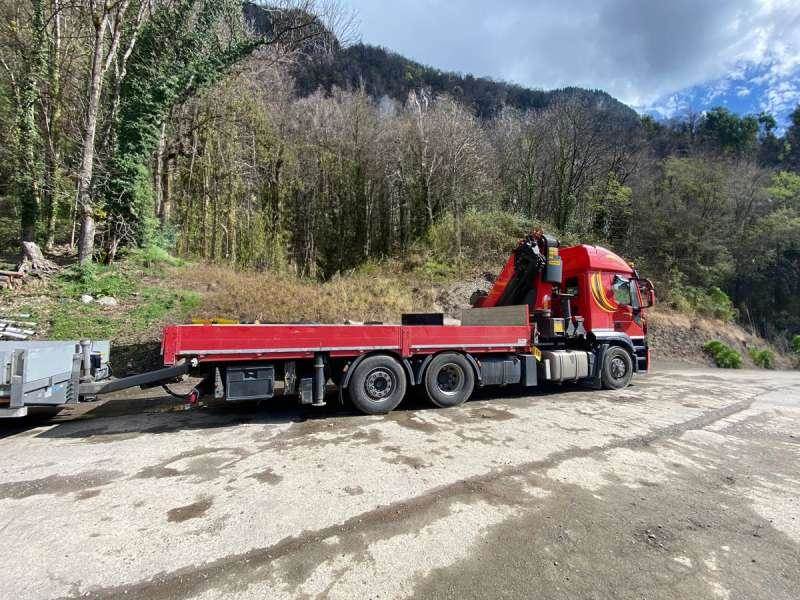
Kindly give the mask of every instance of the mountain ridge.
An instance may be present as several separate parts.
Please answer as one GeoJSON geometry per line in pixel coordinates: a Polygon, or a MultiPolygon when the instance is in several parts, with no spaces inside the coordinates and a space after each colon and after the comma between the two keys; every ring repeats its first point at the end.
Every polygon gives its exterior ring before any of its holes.
{"type": "Polygon", "coordinates": [[[325,56],[315,52],[303,54],[293,69],[298,96],[306,96],[321,88],[329,93],[334,87],[356,88],[362,85],[370,96],[378,99],[385,96],[403,102],[411,91],[418,89],[429,89],[435,94],[448,94],[473,109],[478,117],[489,118],[497,116],[504,106],[522,110],[541,109],[562,98],[576,98],[594,103],[600,108],[616,114],[626,120],[639,121],[639,113],[602,90],[594,90],[572,86],[552,90],[534,89],[490,78],[441,70],[415,61],[384,47],[359,43],[347,47],[337,46],[325,56]]]}
{"type": "MultiPolygon", "coordinates": [[[[310,41],[305,42],[291,71],[295,81],[295,90],[298,96],[305,97],[321,89],[330,94],[333,88],[354,89],[363,86],[368,94],[376,100],[386,97],[404,103],[411,91],[428,88],[434,95],[446,94],[472,109],[479,118],[487,119],[497,116],[505,106],[520,110],[543,109],[559,99],[577,99],[592,104],[607,114],[612,114],[633,124],[641,119],[636,111],[603,90],[569,86],[553,90],[536,89],[487,77],[442,70],[410,59],[386,47],[361,43],[343,46],[334,33],[317,20],[315,26],[321,29],[318,42],[310,41]]],[[[262,7],[248,2],[244,8],[245,18],[259,35],[270,35],[273,31],[273,16],[262,7]]]]}

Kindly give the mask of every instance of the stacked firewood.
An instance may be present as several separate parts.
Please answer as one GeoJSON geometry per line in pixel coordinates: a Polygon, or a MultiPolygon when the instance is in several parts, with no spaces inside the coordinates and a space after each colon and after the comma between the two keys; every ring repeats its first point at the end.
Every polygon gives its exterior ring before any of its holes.
{"type": "Polygon", "coordinates": [[[27,340],[36,333],[37,323],[29,320],[32,316],[29,314],[11,314],[9,315],[0,315],[0,340],[27,340]]]}

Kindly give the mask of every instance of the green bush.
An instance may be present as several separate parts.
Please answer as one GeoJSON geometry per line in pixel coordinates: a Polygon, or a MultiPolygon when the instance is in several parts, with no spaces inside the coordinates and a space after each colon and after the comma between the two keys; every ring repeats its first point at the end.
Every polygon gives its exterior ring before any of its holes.
{"type": "Polygon", "coordinates": [[[456,221],[452,214],[445,215],[429,228],[424,242],[437,262],[448,264],[460,258],[469,264],[482,265],[506,258],[517,243],[535,224],[528,219],[517,214],[501,211],[491,211],[485,212],[469,211],[461,217],[461,257],[458,253],[457,235],[458,229],[456,221]]]}
{"type": "Polygon", "coordinates": [[[765,369],[774,369],[775,354],[772,351],[765,349],[750,348],[748,352],[755,365],[765,369]]]}
{"type": "Polygon", "coordinates": [[[136,264],[148,269],[158,269],[167,266],[180,266],[184,263],[182,260],[173,256],[166,250],[162,247],[157,245],[148,245],[144,247],[130,251],[130,259],[136,264]]]}
{"type": "Polygon", "coordinates": [[[707,290],[691,286],[679,286],[671,289],[670,300],[674,308],[683,312],[693,312],[700,315],[719,319],[725,322],[733,321],[737,317],[737,312],[727,294],[718,287],[713,287],[707,290]]]}
{"type": "Polygon", "coordinates": [[[446,281],[452,279],[458,275],[456,264],[440,262],[433,260],[428,260],[420,269],[420,273],[426,277],[436,281],[441,280],[446,281]]]}
{"type": "Polygon", "coordinates": [[[795,335],[792,340],[791,343],[792,351],[797,354],[800,354],[800,335],[795,335]]]}
{"type": "Polygon", "coordinates": [[[742,365],[742,358],[740,354],[725,344],[717,340],[706,343],[702,349],[711,356],[718,367],[730,369],[739,369],[742,365]]]}

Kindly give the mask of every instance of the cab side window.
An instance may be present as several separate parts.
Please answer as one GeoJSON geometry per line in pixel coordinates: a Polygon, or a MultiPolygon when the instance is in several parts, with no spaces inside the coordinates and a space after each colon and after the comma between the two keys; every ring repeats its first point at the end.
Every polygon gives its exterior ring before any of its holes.
{"type": "Polygon", "coordinates": [[[630,280],[624,278],[617,275],[613,279],[612,288],[614,296],[617,303],[621,305],[630,306],[632,305],[632,293],[630,280]]]}

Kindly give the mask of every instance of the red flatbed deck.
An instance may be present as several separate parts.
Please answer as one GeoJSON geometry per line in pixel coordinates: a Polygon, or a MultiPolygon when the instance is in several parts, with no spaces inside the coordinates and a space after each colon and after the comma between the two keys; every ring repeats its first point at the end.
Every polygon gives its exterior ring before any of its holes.
{"type": "Polygon", "coordinates": [[[176,325],[165,328],[162,348],[164,365],[173,365],[182,358],[195,358],[204,363],[286,360],[312,358],[315,353],[324,352],[335,358],[355,357],[369,352],[384,351],[406,358],[413,356],[431,354],[447,349],[459,350],[473,354],[504,352],[529,352],[531,345],[531,326],[462,326],[456,325],[414,326],[392,325],[176,325]]]}

